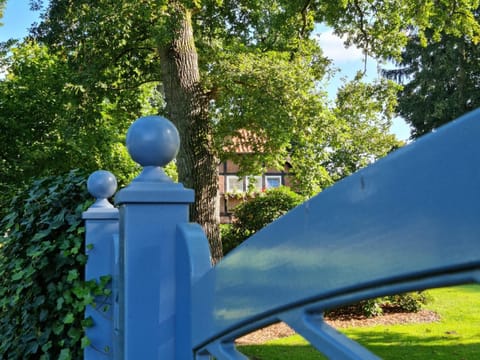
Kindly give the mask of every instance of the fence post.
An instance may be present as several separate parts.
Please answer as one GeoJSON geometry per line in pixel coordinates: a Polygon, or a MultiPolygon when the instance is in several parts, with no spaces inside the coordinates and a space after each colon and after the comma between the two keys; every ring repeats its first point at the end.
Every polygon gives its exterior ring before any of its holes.
{"type": "MultiPolygon", "coordinates": [[[[98,200],[82,215],[85,220],[86,236],[86,251],[88,259],[85,269],[85,279],[98,281],[103,276],[111,277],[114,273],[114,239],[118,237],[118,210],[111,205],[107,199],[115,193],[117,186],[116,178],[109,172],[100,170],[91,174],[87,182],[88,191],[98,200]]],[[[85,314],[86,318],[91,317],[94,325],[86,330],[86,334],[92,343],[84,351],[84,360],[113,359],[115,355],[114,344],[113,295],[96,296],[95,306],[88,306],[85,314]]]]}
{"type": "Polygon", "coordinates": [[[154,359],[171,360],[175,359],[175,327],[176,305],[175,268],[175,240],[177,225],[188,222],[189,204],[193,202],[194,194],[192,190],[184,188],[182,184],[172,182],[161,168],[176,157],[180,143],[178,131],[171,122],[161,116],[150,116],[137,119],[127,131],[127,148],[133,160],[143,166],[143,171],[130,185],[118,192],[114,201],[119,205],[120,217],[120,273],[119,290],[121,345],[119,358],[131,360],[144,359],[154,359]]]}

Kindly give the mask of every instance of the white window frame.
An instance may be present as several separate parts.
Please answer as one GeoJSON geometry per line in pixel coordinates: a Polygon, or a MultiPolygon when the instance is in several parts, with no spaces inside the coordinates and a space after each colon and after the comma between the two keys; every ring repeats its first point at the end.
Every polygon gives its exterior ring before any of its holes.
{"type": "Polygon", "coordinates": [[[226,192],[229,193],[241,193],[245,192],[245,185],[244,187],[245,182],[243,177],[240,177],[236,175],[227,175],[226,178],[226,192]],[[234,181],[237,186],[232,186],[231,181],[234,181]]]}
{"type": "Polygon", "coordinates": [[[277,188],[278,187],[282,186],[282,176],[280,175],[266,175],[265,178],[265,189],[277,188]],[[269,179],[276,180],[278,180],[279,185],[277,186],[269,186],[269,179]]]}

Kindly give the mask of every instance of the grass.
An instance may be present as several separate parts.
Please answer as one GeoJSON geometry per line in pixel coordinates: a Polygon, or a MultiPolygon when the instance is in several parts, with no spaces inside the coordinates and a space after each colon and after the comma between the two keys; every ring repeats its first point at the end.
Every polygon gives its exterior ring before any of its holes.
{"type": "MultiPolygon", "coordinates": [[[[383,359],[400,360],[422,360],[426,359],[439,360],[475,360],[480,359],[480,285],[467,285],[455,287],[429,290],[432,301],[425,307],[436,312],[441,316],[441,321],[433,323],[378,326],[358,328],[351,328],[342,330],[348,337],[358,342],[383,359]]],[[[293,359],[310,360],[327,359],[309,345],[302,337],[296,335],[290,337],[271,341],[261,345],[250,345],[239,347],[240,351],[255,360],[275,360],[293,359]]]]}

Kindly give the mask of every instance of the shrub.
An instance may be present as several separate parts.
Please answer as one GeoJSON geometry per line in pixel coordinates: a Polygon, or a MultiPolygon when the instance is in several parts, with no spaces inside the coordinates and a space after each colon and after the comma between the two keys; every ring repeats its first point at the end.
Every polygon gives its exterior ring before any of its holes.
{"type": "Polygon", "coordinates": [[[223,250],[225,255],[226,254],[256,232],[293,208],[303,202],[304,198],[286,187],[280,187],[265,191],[250,200],[239,205],[233,210],[234,222],[230,227],[223,227],[222,236],[223,250]]]}
{"type": "Polygon", "coordinates": [[[101,287],[92,282],[83,282],[83,271],[86,260],[83,248],[83,239],[84,229],[81,215],[90,203],[86,187],[86,176],[78,171],[72,171],[66,175],[43,178],[34,182],[29,189],[21,189],[11,201],[7,213],[0,223],[1,234],[5,234],[0,245],[0,353],[6,359],[61,359],[82,358],[82,347],[89,343],[84,334],[84,328],[89,325],[89,320],[84,318],[85,306],[93,301],[93,296],[102,292],[101,287]]]}
{"type": "Polygon", "coordinates": [[[413,292],[407,293],[388,296],[385,298],[385,302],[384,307],[389,309],[389,311],[402,312],[416,312],[420,311],[423,305],[427,304],[430,299],[427,292],[422,291],[418,292],[413,292]]]}
{"type": "Polygon", "coordinates": [[[412,292],[365,300],[346,306],[326,311],[325,316],[330,318],[347,317],[360,317],[358,316],[371,317],[381,315],[386,312],[394,312],[398,313],[407,312],[416,312],[420,311],[423,305],[428,303],[429,299],[428,293],[422,291],[420,292],[412,292]]]}
{"type": "Polygon", "coordinates": [[[376,299],[372,299],[362,300],[356,303],[338,308],[332,309],[325,312],[325,316],[331,318],[340,318],[363,317],[371,317],[378,316],[383,314],[383,310],[381,305],[382,303],[381,297],[376,299]]]}

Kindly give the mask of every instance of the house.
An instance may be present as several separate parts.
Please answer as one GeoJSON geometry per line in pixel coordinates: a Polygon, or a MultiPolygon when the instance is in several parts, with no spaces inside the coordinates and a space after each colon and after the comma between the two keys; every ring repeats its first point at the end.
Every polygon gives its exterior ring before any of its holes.
{"type": "MultiPolygon", "coordinates": [[[[220,212],[220,219],[221,223],[230,223],[232,220],[232,211],[236,206],[263,191],[281,186],[290,186],[290,180],[288,174],[291,167],[289,163],[285,162],[284,168],[280,170],[271,168],[266,170],[262,175],[243,176],[239,176],[239,167],[233,160],[228,160],[221,163],[218,168],[219,176],[220,212]]],[[[261,153],[263,142],[261,138],[246,130],[240,130],[237,136],[230,138],[229,144],[225,147],[226,153],[230,152],[236,156],[248,156],[256,151],[261,153]]]]}
{"type": "Polygon", "coordinates": [[[290,166],[287,162],[283,170],[272,169],[268,169],[262,175],[248,176],[238,176],[239,167],[232,160],[227,160],[219,165],[219,183],[220,205],[220,219],[221,223],[230,223],[232,220],[232,212],[234,208],[242,202],[265,190],[282,186],[290,186],[290,180],[288,174],[290,166]]]}

